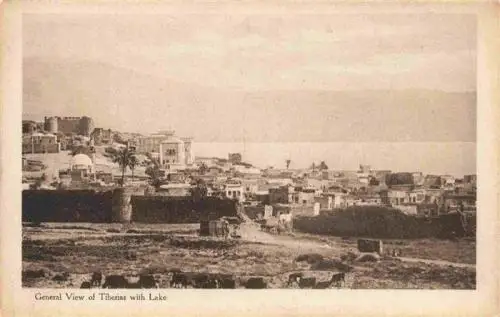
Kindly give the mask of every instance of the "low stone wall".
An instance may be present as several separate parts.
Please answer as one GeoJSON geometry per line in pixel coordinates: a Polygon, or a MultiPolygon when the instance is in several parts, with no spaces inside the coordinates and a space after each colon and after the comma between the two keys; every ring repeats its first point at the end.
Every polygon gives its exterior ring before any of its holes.
{"type": "Polygon", "coordinates": [[[237,216],[238,203],[232,200],[215,198],[216,197],[207,197],[198,201],[193,201],[191,197],[153,196],[132,196],[131,200],[132,210],[132,222],[153,223],[196,223],[202,220],[215,219],[225,216],[237,216]]]}
{"type": "Polygon", "coordinates": [[[209,197],[196,201],[188,197],[149,196],[137,195],[138,191],[132,188],[116,188],[111,190],[102,191],[90,190],[24,190],[22,194],[22,221],[27,222],[98,222],[102,223],[117,222],[172,223],[196,223],[203,219],[217,219],[223,216],[237,216],[238,203],[232,200],[209,197]]]}
{"type": "Polygon", "coordinates": [[[434,219],[428,219],[407,215],[396,209],[383,207],[367,206],[358,206],[327,213],[323,213],[315,217],[303,217],[295,218],[293,222],[295,230],[310,233],[340,236],[366,237],[379,238],[423,238],[440,236],[443,228],[440,222],[434,219]]]}
{"type": "Polygon", "coordinates": [[[92,190],[24,190],[22,193],[22,220],[25,222],[99,222],[104,223],[112,221],[112,203],[113,191],[103,191],[99,192],[92,190]]]}

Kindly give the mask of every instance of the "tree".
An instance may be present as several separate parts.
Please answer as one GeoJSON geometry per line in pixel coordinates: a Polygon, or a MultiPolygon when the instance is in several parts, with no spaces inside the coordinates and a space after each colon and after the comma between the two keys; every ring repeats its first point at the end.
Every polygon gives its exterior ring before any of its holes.
{"type": "Polygon", "coordinates": [[[328,167],[324,161],[321,161],[320,166],[319,164],[319,169],[322,170],[328,170],[328,167]]]}
{"type": "Polygon", "coordinates": [[[118,164],[122,171],[121,186],[124,186],[124,180],[125,172],[127,167],[130,167],[130,165],[133,160],[137,161],[137,159],[136,159],[133,151],[130,151],[128,147],[116,151],[113,155],[112,160],[113,162],[118,164]]]}
{"type": "Polygon", "coordinates": [[[194,182],[193,186],[194,185],[190,190],[191,198],[192,196],[193,201],[197,202],[206,197],[207,196],[208,190],[207,186],[203,179],[198,179],[194,182]]]}
{"type": "Polygon", "coordinates": [[[288,170],[290,165],[291,161],[292,160],[288,159],[286,161],[286,169],[288,170]]]}
{"type": "Polygon", "coordinates": [[[151,162],[150,166],[146,168],[145,172],[150,178],[150,184],[156,188],[158,188],[161,184],[161,179],[160,164],[159,160],[153,157],[148,153],[146,155],[151,162]]]}
{"type": "Polygon", "coordinates": [[[208,170],[208,166],[203,162],[202,162],[199,167],[199,172],[201,175],[205,175],[205,174],[208,170]]]}
{"type": "Polygon", "coordinates": [[[380,185],[380,181],[377,178],[370,176],[369,181],[369,185],[372,186],[376,186],[380,185]]]}
{"type": "Polygon", "coordinates": [[[150,178],[150,184],[156,188],[157,188],[161,185],[161,181],[160,176],[161,178],[159,166],[153,165],[146,168],[145,172],[150,178]]]}
{"type": "Polygon", "coordinates": [[[135,168],[138,164],[139,163],[137,158],[134,154],[133,156],[131,156],[130,160],[129,165],[128,165],[131,170],[132,174],[132,179],[134,179],[134,172],[135,168]]]}

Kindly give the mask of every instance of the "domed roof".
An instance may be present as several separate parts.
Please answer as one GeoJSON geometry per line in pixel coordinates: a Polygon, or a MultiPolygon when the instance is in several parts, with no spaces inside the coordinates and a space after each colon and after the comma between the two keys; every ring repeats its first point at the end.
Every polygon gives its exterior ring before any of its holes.
{"type": "Polygon", "coordinates": [[[81,165],[86,166],[93,165],[92,162],[92,161],[87,155],[83,154],[78,154],[74,156],[73,156],[71,160],[71,166],[77,165],[81,165]]]}

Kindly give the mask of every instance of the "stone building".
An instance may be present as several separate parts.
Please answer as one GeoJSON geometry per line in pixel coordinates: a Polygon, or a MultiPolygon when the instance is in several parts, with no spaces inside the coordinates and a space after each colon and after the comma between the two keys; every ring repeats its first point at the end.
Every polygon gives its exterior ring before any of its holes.
{"type": "Polygon", "coordinates": [[[44,130],[53,133],[61,132],[67,135],[74,134],[86,136],[90,136],[94,128],[94,124],[92,118],[85,116],[81,117],[45,117],[44,122],[44,130]]]}
{"type": "Polygon", "coordinates": [[[22,154],[29,153],[58,153],[60,150],[60,145],[57,139],[56,135],[48,133],[44,134],[45,133],[34,132],[36,133],[27,134],[23,135],[22,140],[22,154]]]}
{"type": "Polygon", "coordinates": [[[147,136],[141,136],[135,140],[136,150],[139,153],[158,153],[157,155],[162,165],[168,169],[182,169],[194,165],[194,158],[192,144],[192,138],[184,137],[180,138],[176,136],[174,131],[160,131],[160,132],[147,136]]]}

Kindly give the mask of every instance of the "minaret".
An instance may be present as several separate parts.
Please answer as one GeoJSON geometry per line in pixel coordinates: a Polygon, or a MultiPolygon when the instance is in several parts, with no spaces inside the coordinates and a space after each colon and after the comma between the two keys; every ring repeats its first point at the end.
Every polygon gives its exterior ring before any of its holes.
{"type": "Polygon", "coordinates": [[[92,137],[91,136],[89,144],[91,157],[92,164],[92,168],[93,180],[96,181],[96,154],[94,138],[92,137]]]}

